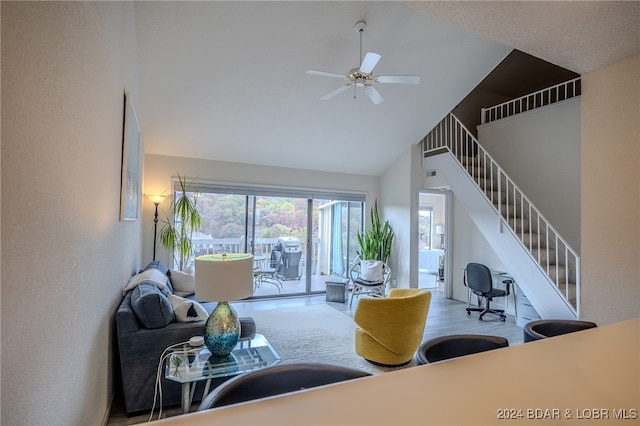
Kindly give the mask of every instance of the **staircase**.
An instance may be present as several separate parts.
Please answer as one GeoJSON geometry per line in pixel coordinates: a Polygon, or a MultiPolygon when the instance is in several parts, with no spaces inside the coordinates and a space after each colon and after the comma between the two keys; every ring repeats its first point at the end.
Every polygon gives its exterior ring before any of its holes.
{"type": "Polygon", "coordinates": [[[573,319],[580,318],[580,258],[518,187],[484,149],[475,138],[453,114],[449,114],[423,139],[424,167],[428,169],[436,169],[446,180],[476,225],[513,276],[541,318],[558,318],[573,319]]]}

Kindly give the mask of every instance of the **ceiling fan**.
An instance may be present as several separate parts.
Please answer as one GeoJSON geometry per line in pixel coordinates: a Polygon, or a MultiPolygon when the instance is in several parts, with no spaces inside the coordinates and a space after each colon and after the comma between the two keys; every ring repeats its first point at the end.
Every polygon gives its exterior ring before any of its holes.
{"type": "Polygon", "coordinates": [[[359,68],[355,68],[349,71],[347,75],[322,71],[312,70],[307,70],[306,74],[345,79],[347,82],[342,86],[326,94],[319,99],[323,100],[327,100],[353,87],[354,89],[354,100],[356,97],[357,88],[361,87],[365,93],[374,104],[379,104],[385,100],[374,86],[374,83],[420,84],[420,76],[414,75],[399,75],[377,76],[372,74],[373,69],[381,58],[381,55],[373,52],[367,52],[363,60],[362,55],[362,35],[366,26],[366,22],[360,21],[355,24],[354,31],[360,34],[360,54],[359,59],[361,64],[359,68]]]}

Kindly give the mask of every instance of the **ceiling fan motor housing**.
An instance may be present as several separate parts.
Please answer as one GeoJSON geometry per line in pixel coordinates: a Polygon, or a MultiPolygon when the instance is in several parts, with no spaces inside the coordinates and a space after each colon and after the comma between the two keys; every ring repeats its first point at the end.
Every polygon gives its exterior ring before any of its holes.
{"type": "Polygon", "coordinates": [[[355,84],[361,83],[363,84],[372,82],[374,81],[374,77],[373,75],[369,73],[365,73],[361,72],[358,68],[353,68],[355,69],[350,70],[348,75],[348,79],[351,81],[357,83],[355,84]]]}

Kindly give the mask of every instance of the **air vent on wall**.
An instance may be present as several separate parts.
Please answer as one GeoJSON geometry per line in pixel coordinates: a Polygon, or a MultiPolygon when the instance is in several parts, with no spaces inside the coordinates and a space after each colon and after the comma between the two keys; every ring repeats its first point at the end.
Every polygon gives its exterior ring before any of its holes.
{"type": "Polygon", "coordinates": [[[425,177],[431,177],[436,176],[436,170],[429,170],[425,172],[425,177]]]}

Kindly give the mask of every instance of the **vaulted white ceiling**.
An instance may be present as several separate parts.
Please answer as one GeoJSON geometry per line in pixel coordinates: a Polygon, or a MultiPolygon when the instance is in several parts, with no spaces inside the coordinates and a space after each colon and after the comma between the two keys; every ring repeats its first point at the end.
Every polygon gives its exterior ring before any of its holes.
{"type": "MultiPolygon", "coordinates": [[[[284,167],[373,175],[380,175],[409,145],[417,143],[440,119],[450,111],[515,47],[520,49],[536,47],[534,54],[551,61],[578,72],[624,57],[626,51],[611,53],[605,60],[595,53],[590,55],[590,64],[580,65],[564,56],[557,58],[557,52],[572,49],[535,44],[536,37],[543,31],[532,31],[509,46],[511,28],[502,29],[493,20],[501,13],[519,14],[518,9],[505,10],[494,4],[489,13],[477,20],[468,12],[479,13],[477,2],[334,2],[290,1],[214,2],[140,2],[135,5],[140,79],[140,99],[137,103],[147,153],[284,167]],[[363,50],[383,55],[373,74],[419,74],[423,80],[418,86],[382,84],[376,87],[386,100],[376,106],[359,90],[355,99],[351,89],[325,102],[318,98],[344,83],[338,79],[306,75],[307,68],[344,74],[359,65],[359,38],[353,27],[361,19],[368,24],[363,36],[363,50]],[[456,25],[440,20],[430,12],[449,20],[463,16],[456,25]],[[477,34],[484,31],[504,44],[477,34]]],[[[603,11],[590,8],[589,14],[603,11]]],[[[500,18],[510,23],[507,15],[500,18]]],[[[639,47],[636,33],[635,50],[639,47]]]]}

